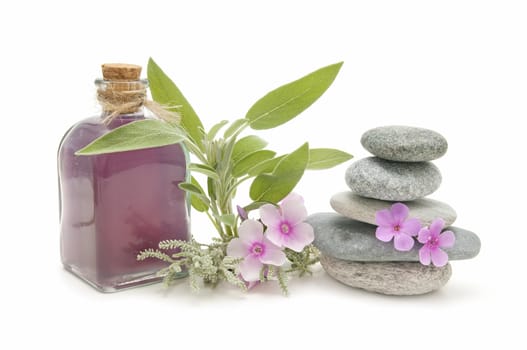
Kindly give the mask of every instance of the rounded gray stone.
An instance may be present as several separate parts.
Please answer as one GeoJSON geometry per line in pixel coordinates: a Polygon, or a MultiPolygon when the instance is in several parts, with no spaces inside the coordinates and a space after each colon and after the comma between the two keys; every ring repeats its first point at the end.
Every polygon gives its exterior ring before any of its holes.
{"type": "Polygon", "coordinates": [[[410,163],[394,162],[385,160],[375,157],[368,157],[355,162],[346,170],[345,179],[347,184],[354,194],[366,197],[389,201],[410,201],[424,197],[434,192],[439,188],[442,178],[439,169],[433,164],[429,162],[410,163]]]}
{"type": "Polygon", "coordinates": [[[405,126],[384,126],[369,130],[362,135],[361,142],[364,148],[376,156],[388,160],[406,162],[415,162],[430,161],[439,158],[445,154],[448,148],[447,140],[443,136],[436,132],[428,129],[405,126]]]}
{"type": "MultiPolygon", "coordinates": [[[[358,196],[348,191],[335,194],[329,202],[335,211],[345,216],[358,221],[371,224],[376,226],[375,217],[375,212],[385,209],[389,209],[394,202],[385,201],[358,196]]],[[[450,226],[455,222],[457,215],[454,209],[447,204],[439,201],[427,198],[410,201],[404,203],[409,209],[409,217],[417,218],[421,221],[422,225],[428,226],[435,218],[442,218],[445,222],[445,226],[450,226]]]]}
{"type": "Polygon", "coordinates": [[[352,262],[321,255],[320,260],[321,264],[327,273],[340,282],[352,287],[358,288],[373,292],[389,295],[399,295],[397,296],[426,294],[439,289],[447,283],[451,276],[452,272],[450,264],[440,268],[432,266],[425,266],[419,263],[405,262],[378,262],[374,263],[352,262]]]}
{"type": "MultiPolygon", "coordinates": [[[[400,261],[419,262],[418,251],[422,245],[417,242],[411,250],[405,252],[395,250],[393,241],[385,242],[378,240],[375,236],[376,226],[364,223],[333,213],[319,213],[308,216],[307,222],[313,226],[315,237],[313,244],[325,255],[344,260],[368,262],[381,262],[400,261]]],[[[479,237],[471,231],[451,226],[447,228],[454,233],[456,240],[453,248],[443,248],[448,254],[450,260],[459,260],[470,259],[478,255],[481,245],[479,237]]]]}

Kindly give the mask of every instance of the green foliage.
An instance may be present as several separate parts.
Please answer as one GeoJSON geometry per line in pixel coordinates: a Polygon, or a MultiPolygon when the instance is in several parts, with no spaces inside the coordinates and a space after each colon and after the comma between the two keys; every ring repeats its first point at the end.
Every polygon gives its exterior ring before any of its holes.
{"type": "Polygon", "coordinates": [[[181,125],[187,133],[189,137],[200,150],[203,150],[203,126],[200,119],[190,104],[179,89],[155,62],[151,57],[148,62],[147,73],[150,89],[153,99],[157,102],[173,110],[178,105],[177,111],[181,116],[181,125]]]}
{"type": "Polygon", "coordinates": [[[192,176],[190,183],[180,183],[179,186],[182,189],[186,191],[190,194],[191,206],[199,212],[205,212],[209,209],[210,205],[210,201],[205,194],[198,181],[192,176]]]}
{"type": "Polygon", "coordinates": [[[291,273],[298,273],[299,277],[301,277],[307,274],[309,275],[313,274],[309,267],[319,262],[320,253],[317,248],[312,245],[308,245],[304,250],[300,252],[296,252],[290,249],[285,249],[286,257],[291,263],[290,269],[286,270],[286,272],[291,273]]]}
{"type": "Polygon", "coordinates": [[[177,128],[160,120],[151,120],[142,120],[126,124],[113,130],[108,137],[102,137],[95,140],[80,150],[76,152],[76,155],[93,155],[105,153],[120,152],[125,151],[163,146],[181,142],[185,139],[185,135],[177,128]]]}
{"type": "Polygon", "coordinates": [[[235,161],[232,172],[234,177],[239,177],[248,173],[250,169],[252,169],[273,158],[276,154],[276,152],[268,150],[262,150],[251,153],[238,161],[235,161]]]}
{"type": "Polygon", "coordinates": [[[250,127],[256,130],[269,129],[274,128],[285,123],[298,115],[316,101],[329,87],[336,77],[343,63],[341,62],[336,64],[330,65],[313,72],[302,78],[280,87],[268,93],[254,104],[247,113],[246,117],[250,122],[250,127]]]}
{"type": "Polygon", "coordinates": [[[205,284],[209,284],[215,286],[222,280],[227,282],[237,287],[243,291],[247,290],[245,283],[235,273],[235,268],[241,259],[235,259],[226,255],[225,251],[226,243],[215,243],[208,245],[199,244],[194,240],[187,241],[173,240],[159,242],[159,249],[150,249],[142,251],[136,258],[141,261],[150,258],[160,259],[170,263],[168,267],[161,270],[159,274],[164,276],[164,281],[167,285],[180,277],[182,271],[188,271],[191,286],[193,290],[199,291],[199,279],[203,280],[205,284]],[[162,251],[174,249],[180,252],[170,255],[162,251]]]}
{"type": "Polygon", "coordinates": [[[309,154],[309,162],[306,169],[313,170],[318,170],[331,168],[344,162],[350,160],[353,156],[345,152],[339,150],[326,148],[321,148],[317,149],[310,149],[309,154]]]}
{"type": "MultiPolygon", "coordinates": [[[[224,120],[213,125],[207,132],[197,114],[178,88],[151,58],[148,64],[148,78],[154,100],[169,109],[177,111],[182,116],[180,125],[156,120],[148,120],[131,123],[109,132],[78,152],[81,156],[154,147],[182,142],[194,158],[188,169],[194,176],[197,172],[207,178],[203,187],[193,175],[188,182],[180,183],[179,187],[188,193],[192,207],[208,217],[220,237],[208,245],[200,244],[193,240],[186,242],[177,240],[160,242],[159,249],[150,249],[139,253],[138,260],[153,258],[169,262],[170,266],[160,271],[167,286],[187,271],[192,289],[199,289],[200,281],[214,286],[221,281],[226,281],[246,291],[246,285],[237,275],[236,269],[241,260],[226,256],[226,247],[229,241],[238,236],[237,229],[240,219],[233,208],[233,200],[240,184],[251,179],[250,194],[252,202],[245,206],[246,211],[254,210],[267,203],[276,204],[292,191],[303,176],[306,169],[326,169],[350,160],[351,154],[328,148],[310,149],[307,143],[290,153],[277,156],[275,152],[265,149],[268,142],[255,135],[239,137],[248,126],[255,130],[275,128],[294,118],[319,98],[332,83],[339,71],[342,63],[326,66],[302,78],[271,91],[252,106],[245,118],[238,119],[230,123],[224,120]],[[172,255],[167,252],[174,249],[178,252],[172,255]]],[[[316,248],[309,246],[299,253],[286,249],[286,255],[290,263],[290,268],[267,266],[266,274],[262,269],[261,280],[277,280],[282,291],[287,295],[287,273],[297,273],[301,276],[310,273],[309,267],[319,261],[316,248]]]]}
{"type": "Polygon", "coordinates": [[[232,152],[232,160],[235,162],[252,153],[262,149],[266,147],[268,143],[264,140],[257,136],[253,135],[248,136],[244,137],[237,141],[234,145],[232,152]]]}
{"type": "Polygon", "coordinates": [[[262,174],[257,176],[252,183],[250,190],[250,196],[253,201],[263,201],[277,203],[291,192],[303,175],[309,160],[309,148],[307,142],[298,149],[285,157],[278,163],[271,174],[262,174]]]}

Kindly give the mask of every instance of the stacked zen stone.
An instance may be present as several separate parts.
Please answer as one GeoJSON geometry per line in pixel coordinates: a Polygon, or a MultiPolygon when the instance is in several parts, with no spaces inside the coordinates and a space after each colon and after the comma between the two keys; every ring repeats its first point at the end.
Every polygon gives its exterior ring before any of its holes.
{"type": "Polygon", "coordinates": [[[456,239],[453,247],[444,249],[451,261],[476,257],[480,249],[480,240],[473,232],[452,226],[457,216],[455,210],[447,204],[425,197],[438,189],[442,179],[440,171],[431,161],[439,158],[447,152],[448,144],[444,137],[432,130],[401,126],[388,126],[372,129],[365,133],[361,140],[362,145],[375,156],[359,160],[347,169],[345,179],[351,191],[336,194],[331,199],[331,205],[338,214],[322,213],[311,215],[308,220],[315,230],[315,245],[321,252],[321,264],[330,275],[344,284],[374,292],[393,295],[414,295],[427,293],[438,289],[447,283],[451,275],[451,264],[440,267],[422,265],[419,261],[418,250],[423,245],[416,243],[410,251],[402,252],[394,249],[393,242],[382,242],[375,237],[376,228],[375,215],[377,211],[390,208],[393,203],[402,201],[409,209],[409,217],[420,219],[422,226],[428,226],[435,218],[443,218],[446,228],[454,233],[456,239]]]}

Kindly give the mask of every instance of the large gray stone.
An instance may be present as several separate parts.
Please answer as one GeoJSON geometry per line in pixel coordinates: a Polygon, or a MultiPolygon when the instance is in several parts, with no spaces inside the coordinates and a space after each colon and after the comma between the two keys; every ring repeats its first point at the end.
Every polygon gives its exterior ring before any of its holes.
{"type": "MultiPolygon", "coordinates": [[[[385,209],[389,209],[394,202],[384,201],[359,196],[348,191],[335,194],[329,202],[335,211],[345,216],[353,219],[359,221],[375,225],[375,212],[385,209]]],[[[428,226],[434,219],[439,218],[445,220],[446,226],[450,226],[455,222],[457,215],[454,209],[447,204],[439,201],[427,198],[410,201],[403,203],[409,207],[409,217],[418,218],[424,226],[428,226]]]]}
{"type": "MultiPolygon", "coordinates": [[[[333,213],[317,213],[308,217],[307,222],[313,226],[315,235],[314,245],[325,255],[340,259],[351,261],[376,262],[402,261],[419,262],[418,251],[422,245],[417,242],[411,250],[406,252],[394,250],[393,241],[387,242],[382,242],[375,237],[376,226],[364,223],[333,213]]],[[[456,241],[453,247],[444,249],[448,254],[450,260],[460,260],[473,258],[478,255],[481,245],[480,239],[472,232],[456,227],[447,227],[455,235],[456,241]]]]}
{"type": "Polygon", "coordinates": [[[372,129],[364,133],[361,139],[362,146],[376,156],[387,160],[407,162],[415,162],[430,161],[439,158],[445,154],[448,148],[448,144],[445,138],[437,132],[428,129],[404,126],[385,126],[372,129]]]}
{"type": "Polygon", "coordinates": [[[425,266],[419,263],[405,262],[380,262],[374,263],[352,262],[321,255],[320,260],[321,264],[328,274],[337,280],[347,285],[373,292],[390,295],[418,295],[428,293],[437,290],[446,284],[450,278],[452,273],[450,263],[440,268],[432,266],[425,266]]]}
{"type": "Polygon", "coordinates": [[[432,193],[438,189],[441,183],[442,178],[439,169],[433,164],[429,162],[410,163],[394,162],[385,160],[375,157],[368,157],[355,162],[347,169],[345,177],[346,182],[353,193],[361,196],[383,200],[392,201],[410,201],[424,197],[432,193]]]}

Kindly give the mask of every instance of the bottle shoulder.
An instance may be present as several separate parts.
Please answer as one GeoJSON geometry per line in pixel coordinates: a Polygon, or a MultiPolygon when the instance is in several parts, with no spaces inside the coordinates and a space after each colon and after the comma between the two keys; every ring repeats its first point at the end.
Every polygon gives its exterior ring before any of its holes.
{"type": "Polygon", "coordinates": [[[108,128],[104,124],[101,117],[93,116],[94,117],[89,117],[79,121],[71,126],[65,133],[59,144],[59,154],[62,148],[75,148],[80,149],[108,131],[108,128]]]}

